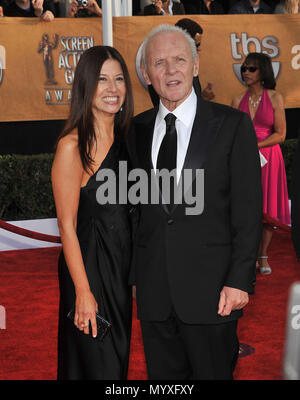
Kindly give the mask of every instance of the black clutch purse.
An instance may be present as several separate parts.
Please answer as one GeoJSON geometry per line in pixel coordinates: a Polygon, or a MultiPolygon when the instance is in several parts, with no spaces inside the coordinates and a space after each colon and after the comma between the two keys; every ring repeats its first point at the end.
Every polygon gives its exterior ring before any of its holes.
{"type": "MultiPolygon", "coordinates": [[[[96,313],[97,335],[96,339],[103,341],[104,338],[111,328],[112,324],[105,319],[97,312],[96,313]]],[[[75,313],[75,309],[73,308],[67,315],[68,318],[73,322],[74,322],[75,313]]],[[[89,323],[89,333],[92,337],[91,327],[90,320],[89,323]]]]}

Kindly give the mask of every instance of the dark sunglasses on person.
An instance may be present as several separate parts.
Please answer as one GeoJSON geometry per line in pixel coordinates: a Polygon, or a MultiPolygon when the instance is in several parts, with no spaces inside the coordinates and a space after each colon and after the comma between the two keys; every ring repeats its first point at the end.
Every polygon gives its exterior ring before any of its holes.
{"type": "Polygon", "coordinates": [[[243,73],[247,71],[247,70],[252,73],[256,71],[259,68],[255,66],[247,66],[243,65],[241,68],[241,72],[243,73]]]}

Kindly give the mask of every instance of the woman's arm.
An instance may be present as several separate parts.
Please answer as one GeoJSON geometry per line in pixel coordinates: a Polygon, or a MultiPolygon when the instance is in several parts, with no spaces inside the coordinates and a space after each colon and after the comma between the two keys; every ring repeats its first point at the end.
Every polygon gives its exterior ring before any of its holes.
{"type": "Polygon", "coordinates": [[[258,143],[258,147],[261,148],[270,146],[282,143],[285,139],[286,135],[286,123],[284,105],[283,96],[279,93],[274,91],[270,96],[274,112],[274,131],[269,137],[262,141],[258,143]]]}
{"type": "MultiPolygon", "coordinates": [[[[89,321],[91,321],[93,337],[97,333],[95,313],[98,307],[90,288],[83,261],[80,247],[76,231],[78,206],[83,173],[83,169],[78,149],[77,140],[77,134],[71,133],[60,140],[58,144],[56,153],[52,168],[52,184],[57,214],[57,218],[65,259],[72,279],[74,284],[76,296],[75,315],[74,323],[81,331],[83,325],[89,321]]],[[[85,333],[89,334],[89,326],[83,329],[85,333]]]]}

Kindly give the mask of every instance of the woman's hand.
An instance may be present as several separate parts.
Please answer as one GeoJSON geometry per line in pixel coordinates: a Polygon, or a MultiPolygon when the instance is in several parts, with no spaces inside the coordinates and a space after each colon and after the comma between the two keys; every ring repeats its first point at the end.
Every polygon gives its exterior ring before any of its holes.
{"type": "Polygon", "coordinates": [[[76,299],[75,310],[75,314],[74,323],[77,328],[82,331],[86,334],[89,334],[89,321],[91,324],[92,332],[92,336],[95,337],[97,336],[97,332],[96,317],[95,312],[98,311],[98,305],[91,291],[87,290],[82,292],[77,293],[76,299]]]}

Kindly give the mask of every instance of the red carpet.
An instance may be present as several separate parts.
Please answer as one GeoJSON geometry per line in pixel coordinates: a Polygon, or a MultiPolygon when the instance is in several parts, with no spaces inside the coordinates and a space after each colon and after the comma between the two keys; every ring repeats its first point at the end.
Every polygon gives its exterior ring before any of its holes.
{"type": "MultiPolygon", "coordinates": [[[[58,302],[57,261],[59,249],[55,248],[0,252],[0,304],[6,308],[6,330],[0,329],[0,380],[6,380],[17,379],[52,380],[56,379],[56,357],[58,302]]],[[[296,261],[289,234],[282,232],[276,232],[270,248],[270,263],[273,269],[272,275],[264,277],[258,274],[256,286],[256,294],[252,296],[239,325],[239,338],[241,342],[249,345],[255,349],[254,353],[246,357],[239,359],[234,378],[241,380],[267,379],[274,380],[282,379],[282,363],[284,347],[286,310],[289,286],[295,281],[300,279],[300,265],[296,261]]],[[[132,341],[128,379],[147,379],[140,328],[139,323],[136,319],[136,308],[134,304],[132,341]]]]}

